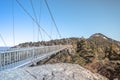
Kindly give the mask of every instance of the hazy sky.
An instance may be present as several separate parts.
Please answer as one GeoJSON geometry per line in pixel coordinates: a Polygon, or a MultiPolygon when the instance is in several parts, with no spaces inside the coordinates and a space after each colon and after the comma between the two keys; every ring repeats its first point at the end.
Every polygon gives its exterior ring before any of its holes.
{"type": "MultiPolygon", "coordinates": [[[[109,37],[114,39],[120,41],[120,0],[47,0],[53,15],[60,31],[62,38],[71,37],[80,37],[84,36],[86,38],[95,33],[100,33],[104,34],[109,37]]],[[[42,40],[40,35],[38,32],[38,27],[32,20],[23,10],[17,3],[16,0],[0,0],[0,33],[3,37],[5,41],[8,46],[12,46],[13,44],[13,33],[12,35],[13,29],[13,25],[12,6],[12,1],[14,1],[14,17],[15,37],[15,44],[17,44],[25,42],[43,40],[49,40],[49,39],[46,34],[42,31],[41,30],[42,36],[42,40]]],[[[32,0],[36,15],[37,15],[37,19],[39,22],[42,28],[44,28],[50,36],[52,33],[52,38],[54,39],[59,38],[55,27],[51,19],[50,15],[46,6],[44,0],[32,0]]],[[[35,18],[30,2],[30,0],[18,0],[31,15],[35,18]]],[[[0,46],[4,46],[3,42],[2,41],[0,37],[0,46]]]]}

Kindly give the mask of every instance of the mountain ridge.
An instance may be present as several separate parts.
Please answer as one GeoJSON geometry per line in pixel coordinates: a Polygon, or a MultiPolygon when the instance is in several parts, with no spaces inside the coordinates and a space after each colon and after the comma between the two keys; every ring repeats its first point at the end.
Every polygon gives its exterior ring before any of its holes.
{"type": "MultiPolygon", "coordinates": [[[[77,40],[78,42],[81,38],[85,38],[83,37],[79,38],[80,37],[71,37],[69,38],[55,39],[56,40],[45,41],[31,42],[29,42],[21,43],[15,46],[13,46],[13,48],[20,47],[26,47],[37,46],[35,47],[42,46],[46,46],[55,45],[64,44],[62,45],[68,44],[72,44],[71,40],[72,41],[76,40],[75,41],[77,40]]],[[[88,38],[85,39],[92,40],[94,40],[94,38],[98,38],[97,40],[101,39],[100,38],[101,36],[102,38],[103,39],[110,42],[110,43],[114,42],[115,43],[119,43],[119,47],[120,45],[120,41],[116,40],[113,39],[108,37],[101,33],[96,33],[92,35],[88,38]]]]}

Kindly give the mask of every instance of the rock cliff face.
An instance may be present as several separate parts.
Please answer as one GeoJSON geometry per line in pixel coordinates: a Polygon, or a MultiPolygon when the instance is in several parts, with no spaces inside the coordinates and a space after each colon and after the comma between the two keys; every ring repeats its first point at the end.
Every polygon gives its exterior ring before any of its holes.
{"type": "Polygon", "coordinates": [[[32,67],[17,69],[11,71],[9,70],[0,72],[0,80],[108,80],[108,79],[98,74],[90,72],[90,71],[76,64],[60,63],[58,64],[49,64],[40,66],[32,67]]]}

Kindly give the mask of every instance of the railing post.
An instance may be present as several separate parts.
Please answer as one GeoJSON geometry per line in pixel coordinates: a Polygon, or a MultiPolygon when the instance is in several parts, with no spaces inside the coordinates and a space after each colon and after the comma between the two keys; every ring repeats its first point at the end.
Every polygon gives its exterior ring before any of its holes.
{"type": "Polygon", "coordinates": [[[4,61],[3,68],[5,68],[5,52],[4,55],[4,61]]]}
{"type": "Polygon", "coordinates": [[[29,58],[28,54],[28,50],[26,51],[27,57],[28,58],[29,58]]]}
{"type": "Polygon", "coordinates": [[[34,47],[33,49],[33,53],[32,57],[34,58],[34,47]]]}
{"type": "Polygon", "coordinates": [[[1,57],[1,52],[0,55],[0,72],[2,67],[1,60],[2,60],[1,57]]]}
{"type": "Polygon", "coordinates": [[[47,47],[44,47],[45,51],[46,54],[47,52],[47,47]]]}
{"type": "Polygon", "coordinates": [[[35,53],[34,49],[36,48],[33,48],[32,60],[33,65],[36,65],[35,58],[35,53]]]}
{"type": "Polygon", "coordinates": [[[18,53],[18,61],[20,61],[20,50],[18,53]]]}
{"type": "Polygon", "coordinates": [[[18,50],[17,52],[17,63],[18,61],[18,50]]]}
{"type": "Polygon", "coordinates": [[[9,64],[13,63],[10,61],[12,61],[11,58],[11,53],[10,51],[9,55],[10,53],[9,58],[10,63],[9,64]]]}
{"type": "Polygon", "coordinates": [[[15,51],[14,54],[13,53],[14,56],[14,60],[13,58],[14,61],[13,62],[15,67],[15,51]]]}
{"type": "Polygon", "coordinates": [[[5,58],[6,56],[6,68],[7,70],[8,60],[8,54],[7,52],[5,58]]]}

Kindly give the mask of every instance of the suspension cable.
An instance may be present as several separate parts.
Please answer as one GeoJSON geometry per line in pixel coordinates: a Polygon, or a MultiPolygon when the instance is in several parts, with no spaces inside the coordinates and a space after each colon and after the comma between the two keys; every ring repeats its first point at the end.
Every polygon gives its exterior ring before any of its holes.
{"type": "MultiPolygon", "coordinates": [[[[40,0],[40,11],[39,18],[38,22],[41,23],[41,17],[42,5],[42,0],[40,0]]],[[[40,33],[41,41],[43,41],[42,33],[39,27],[38,32],[38,41],[39,39],[39,35],[40,33]]],[[[52,37],[51,36],[51,38],[52,38],[52,37]]]]}
{"type": "Polygon", "coordinates": [[[37,21],[38,21],[37,18],[35,10],[33,4],[32,0],[30,0],[30,4],[31,4],[34,15],[34,16],[36,20],[37,21]]]}
{"type": "Polygon", "coordinates": [[[7,45],[4,39],[0,33],[0,37],[6,47],[7,47],[7,45]]]}
{"type": "Polygon", "coordinates": [[[22,5],[18,0],[15,1],[18,3],[18,4],[24,11],[36,24],[47,36],[51,39],[51,37],[40,25],[29,13],[22,5]]]}
{"type": "Polygon", "coordinates": [[[47,0],[44,0],[49,12],[52,20],[57,30],[59,36],[61,39],[61,35],[57,25],[53,16],[49,6],[47,0]]]}
{"type": "MultiPolygon", "coordinates": [[[[34,15],[35,18],[38,23],[38,21],[37,16],[34,8],[32,0],[30,0],[30,1],[32,8],[34,15]]],[[[39,40],[39,33],[41,36],[41,40],[42,38],[42,36],[40,28],[38,26],[38,42],[39,40]]]]}
{"type": "Polygon", "coordinates": [[[40,0],[40,4],[39,8],[40,8],[39,12],[39,16],[38,20],[39,24],[41,22],[41,18],[42,8],[42,0],[40,0]]]}
{"type": "MultiPolygon", "coordinates": [[[[35,11],[32,0],[29,0],[32,7],[32,9],[34,16],[35,20],[38,21],[37,18],[35,11]]],[[[34,23],[33,25],[33,43],[34,41],[34,23]]],[[[38,28],[39,28],[39,27],[38,26],[38,28]]]]}
{"type": "MultiPolygon", "coordinates": [[[[41,40],[43,40],[42,33],[41,31],[40,28],[38,29],[38,34],[40,34],[41,40]]],[[[39,37],[38,37],[38,40],[39,40],[39,37]]],[[[38,35],[39,36],[39,35],[38,35]]]]}
{"type": "Polygon", "coordinates": [[[34,27],[34,23],[32,21],[33,27],[32,25],[33,31],[33,42],[35,42],[35,32],[34,27]]]}
{"type": "Polygon", "coordinates": [[[12,0],[12,16],[13,20],[12,18],[13,22],[12,24],[13,26],[13,47],[15,44],[15,35],[14,28],[15,30],[14,25],[14,0],[12,0]]]}

